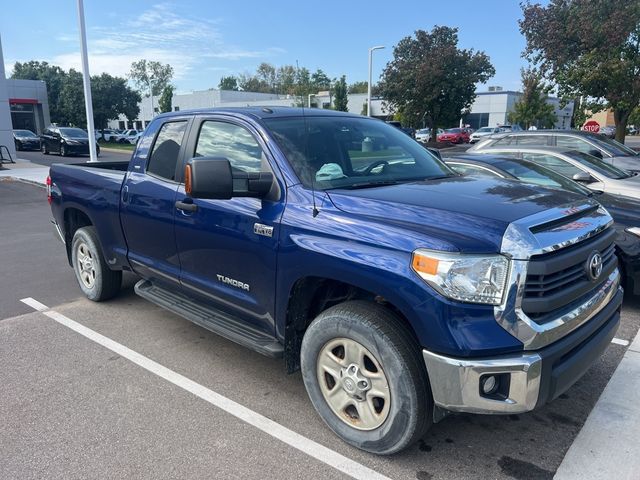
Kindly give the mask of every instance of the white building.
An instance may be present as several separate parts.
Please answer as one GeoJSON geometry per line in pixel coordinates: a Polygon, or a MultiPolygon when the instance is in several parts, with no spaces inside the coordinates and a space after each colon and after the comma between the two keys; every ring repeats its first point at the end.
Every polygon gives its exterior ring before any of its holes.
{"type": "MultiPolygon", "coordinates": [[[[508,124],[508,114],[514,110],[515,105],[522,96],[522,92],[510,91],[506,91],[499,87],[489,87],[489,91],[485,92],[478,92],[475,100],[471,107],[470,113],[463,117],[463,123],[469,125],[475,129],[486,126],[494,126],[508,124]]],[[[546,101],[554,105],[557,119],[555,127],[561,129],[570,128],[571,120],[573,113],[573,102],[569,102],[565,107],[561,107],[559,99],[551,97],[546,101]]]]}
{"type": "Polygon", "coordinates": [[[15,147],[12,132],[12,128],[8,96],[7,83],[5,75],[4,64],[1,41],[0,39],[0,158],[6,158],[8,157],[15,158],[15,147]],[[5,146],[9,151],[5,150],[5,146]]]}
{"type": "MultiPolygon", "coordinates": [[[[317,108],[329,108],[333,100],[327,92],[321,92],[303,99],[290,95],[285,95],[251,92],[210,89],[206,90],[174,95],[172,101],[172,111],[219,107],[272,106],[292,107],[303,101],[305,106],[310,105],[317,108]]],[[[108,128],[121,129],[142,129],[146,127],[153,117],[159,113],[159,96],[154,96],[153,100],[149,97],[144,97],[139,104],[140,112],[136,120],[130,121],[122,114],[117,120],[109,121],[108,128]]],[[[367,94],[350,94],[348,98],[348,112],[360,114],[366,101],[367,94]]],[[[387,114],[382,105],[382,100],[373,98],[372,103],[372,116],[383,117],[387,114]]]]}

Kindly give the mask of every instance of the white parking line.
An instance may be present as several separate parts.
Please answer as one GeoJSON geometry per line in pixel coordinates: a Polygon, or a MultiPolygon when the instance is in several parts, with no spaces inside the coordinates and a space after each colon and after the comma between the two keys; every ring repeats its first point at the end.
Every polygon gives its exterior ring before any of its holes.
{"type": "Polygon", "coordinates": [[[613,338],[611,342],[611,343],[623,346],[627,346],[629,345],[629,341],[617,338],[613,338]]]}
{"type": "Polygon", "coordinates": [[[169,369],[121,344],[86,327],[53,310],[29,297],[20,301],[59,323],[121,356],[150,372],[191,393],[275,438],[304,453],[356,479],[367,480],[390,480],[389,478],[324,446],[309,439],[227,398],[169,369]]]}

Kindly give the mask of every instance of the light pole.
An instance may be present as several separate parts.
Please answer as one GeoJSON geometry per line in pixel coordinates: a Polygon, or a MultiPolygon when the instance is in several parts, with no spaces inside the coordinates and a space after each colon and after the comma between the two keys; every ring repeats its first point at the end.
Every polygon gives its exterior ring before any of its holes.
{"type": "Polygon", "coordinates": [[[369,54],[368,58],[369,62],[368,71],[368,84],[367,105],[367,116],[371,116],[371,94],[372,72],[372,54],[374,50],[384,49],[384,46],[376,46],[369,48],[369,54]]]}
{"type": "Polygon", "coordinates": [[[78,0],[77,3],[79,24],[80,36],[81,56],[83,75],[83,80],[85,103],[87,122],[88,139],[89,143],[90,162],[97,162],[97,157],[96,142],[94,124],[92,103],[89,68],[88,61],[87,46],[85,24],[83,0],[78,0]]]}

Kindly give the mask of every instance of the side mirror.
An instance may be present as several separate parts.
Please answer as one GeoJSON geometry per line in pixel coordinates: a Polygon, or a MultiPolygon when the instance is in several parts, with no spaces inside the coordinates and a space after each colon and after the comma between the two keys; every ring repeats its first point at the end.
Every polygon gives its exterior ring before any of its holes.
{"type": "Polygon", "coordinates": [[[184,171],[186,193],[194,198],[209,199],[230,199],[234,197],[249,197],[262,198],[268,194],[273,184],[273,175],[269,172],[233,172],[228,158],[212,157],[197,157],[188,161],[184,171]]]}
{"type": "Polygon", "coordinates": [[[587,172],[581,171],[581,172],[574,174],[572,178],[574,181],[584,183],[589,183],[593,182],[593,177],[587,172]]]}
{"type": "Polygon", "coordinates": [[[595,149],[591,149],[588,153],[589,155],[602,159],[603,157],[602,152],[599,150],[595,149]]]}

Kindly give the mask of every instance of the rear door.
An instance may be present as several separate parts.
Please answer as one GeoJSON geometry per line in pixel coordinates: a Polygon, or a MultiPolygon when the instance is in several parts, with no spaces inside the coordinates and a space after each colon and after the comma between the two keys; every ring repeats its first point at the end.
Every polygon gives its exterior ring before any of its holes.
{"type": "MultiPolygon", "coordinates": [[[[181,210],[176,211],[175,232],[181,268],[181,281],[185,289],[213,307],[242,318],[266,333],[274,333],[276,262],[280,220],[284,204],[284,189],[273,187],[270,199],[236,198],[224,200],[193,199],[186,197],[182,183],[178,189],[178,200],[194,203],[198,209],[193,212],[181,210]]],[[[185,157],[224,157],[230,160],[232,170],[249,172],[270,171],[276,178],[275,163],[269,161],[269,153],[263,140],[252,126],[240,120],[218,116],[197,119],[193,124],[189,150],[185,157]]]]}
{"type": "Polygon", "coordinates": [[[122,190],[121,199],[121,221],[128,248],[128,259],[134,271],[144,278],[157,283],[175,287],[179,285],[180,266],[175,242],[174,229],[175,200],[178,183],[176,179],[176,173],[180,168],[185,146],[185,142],[191,119],[190,117],[169,117],[163,123],[155,122],[150,126],[149,135],[155,137],[148,150],[144,145],[137,150],[122,190]]]}

